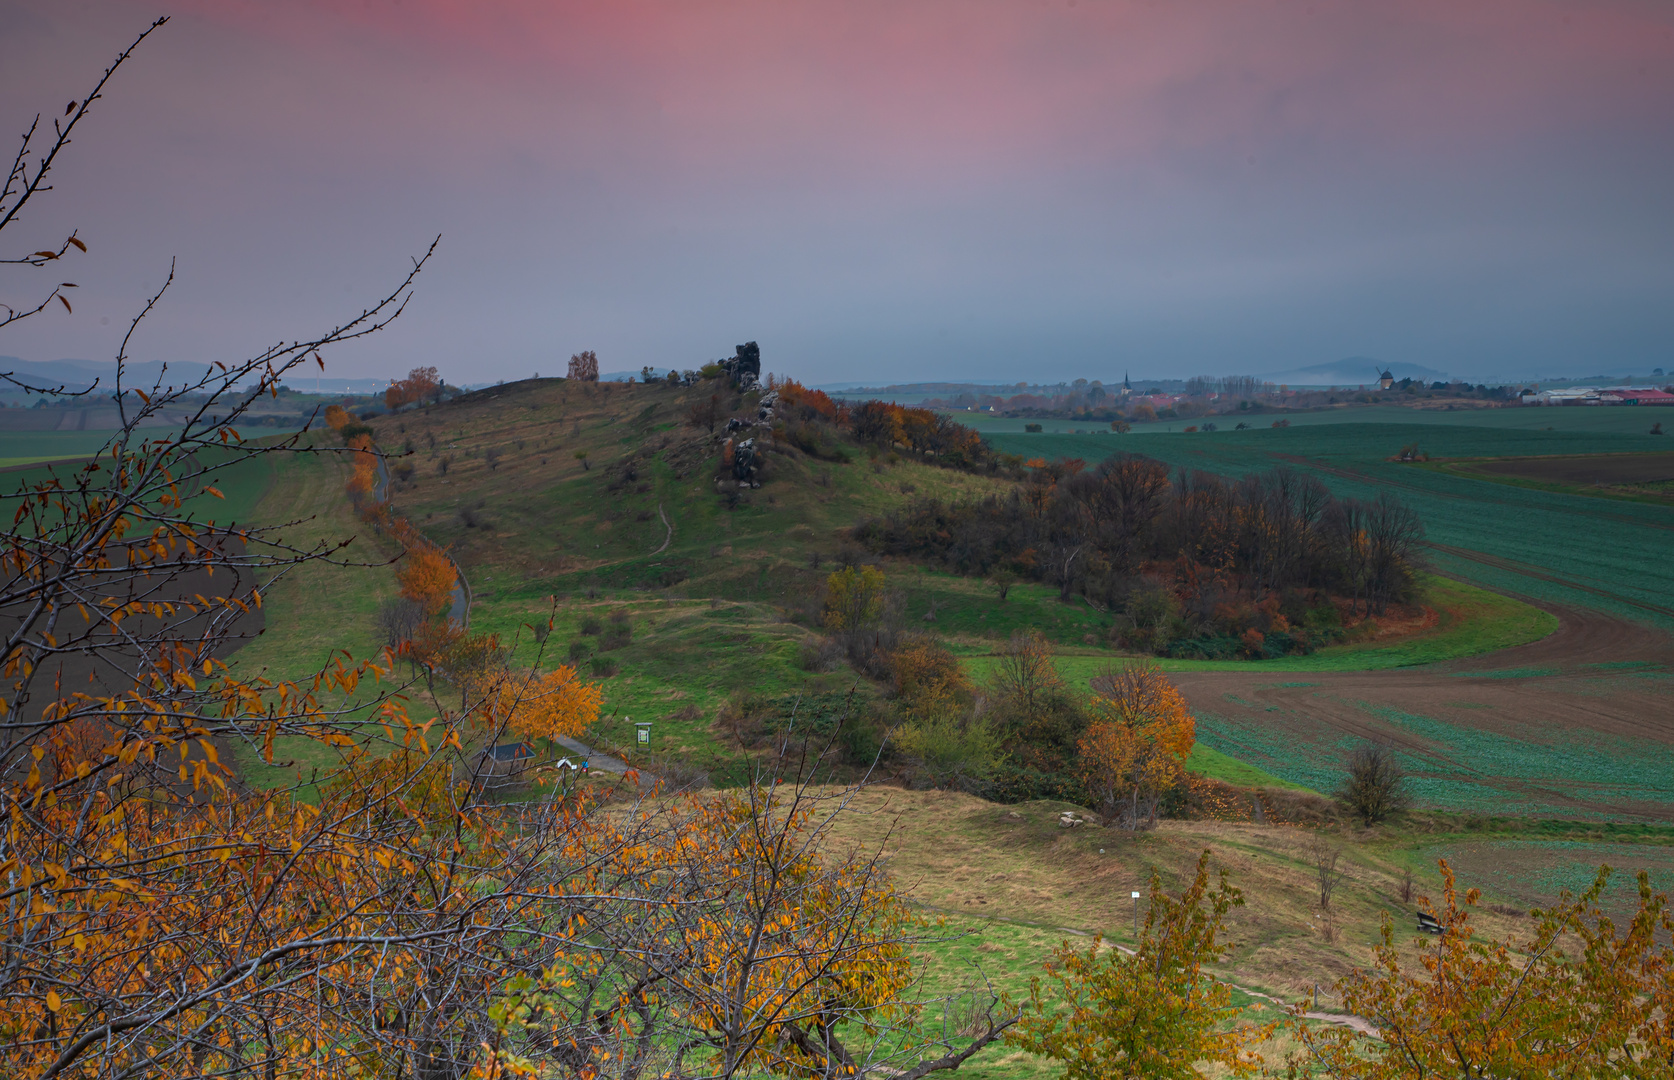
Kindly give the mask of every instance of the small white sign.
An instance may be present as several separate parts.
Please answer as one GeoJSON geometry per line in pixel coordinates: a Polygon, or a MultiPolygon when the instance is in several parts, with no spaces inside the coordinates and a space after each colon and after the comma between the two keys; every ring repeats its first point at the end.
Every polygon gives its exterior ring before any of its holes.
{"type": "Polygon", "coordinates": [[[1131,894],[1132,899],[1139,900],[1141,894],[1137,891],[1133,891],[1131,894]]]}

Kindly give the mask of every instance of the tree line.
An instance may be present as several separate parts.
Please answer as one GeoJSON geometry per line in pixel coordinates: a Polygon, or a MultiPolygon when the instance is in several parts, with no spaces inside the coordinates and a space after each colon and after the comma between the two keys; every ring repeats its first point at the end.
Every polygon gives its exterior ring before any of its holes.
{"type": "Polygon", "coordinates": [[[1161,461],[1125,452],[1089,468],[1082,460],[1037,461],[1022,482],[1006,493],[960,502],[922,499],[857,525],[854,537],[873,552],[935,562],[963,575],[993,577],[1003,593],[1006,581],[1018,578],[1051,583],[1065,600],[1079,594],[1124,616],[1122,628],[1130,643],[1166,651],[1227,642],[1253,655],[1312,649],[1337,617],[1324,598],[1343,597],[1350,613],[1377,614],[1416,595],[1418,550],[1424,531],[1415,513],[1386,491],[1371,500],[1337,497],[1311,475],[1284,467],[1231,480],[1196,470],[1171,471],[1161,461]]]}

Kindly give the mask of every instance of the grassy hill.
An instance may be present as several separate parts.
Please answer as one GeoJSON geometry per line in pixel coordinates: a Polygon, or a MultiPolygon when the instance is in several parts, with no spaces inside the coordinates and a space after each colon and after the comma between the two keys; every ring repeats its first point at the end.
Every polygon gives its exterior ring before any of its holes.
{"type": "MultiPolygon", "coordinates": [[[[632,736],[631,718],[655,720],[658,749],[696,755],[724,770],[710,725],[718,704],[741,687],[768,696],[872,690],[853,674],[808,672],[798,662],[818,620],[823,583],[839,560],[860,557],[841,536],[847,526],[918,495],[957,499],[1000,489],[1004,482],[846,445],[818,458],[767,436],[763,487],[730,494],[718,491],[719,438],[687,421],[689,412],[716,392],[714,383],[688,389],[661,384],[585,384],[553,379],[524,381],[482,391],[439,406],[371,421],[397,477],[392,495],[397,510],[453,552],[473,589],[472,628],[519,640],[517,658],[528,663],[537,653],[530,627],[554,618],[549,654],[579,641],[608,672],[604,737],[625,744],[632,736]],[[625,616],[632,640],[600,654],[601,636],[583,630],[625,616]]],[[[1016,586],[1004,604],[982,583],[901,568],[891,570],[892,585],[904,592],[906,622],[959,639],[965,652],[985,652],[1021,625],[1038,626],[1066,647],[1105,639],[1109,618],[1086,605],[1061,605],[1053,588],[1016,586]]],[[[754,418],[754,400],[723,393],[720,433],[728,414],[754,418]]]]}
{"type": "MultiPolygon", "coordinates": [[[[787,700],[877,689],[847,668],[823,674],[805,669],[804,652],[815,643],[824,580],[837,564],[862,557],[843,537],[848,526],[916,497],[966,498],[1004,489],[1009,481],[938,467],[904,456],[836,442],[810,454],[752,428],[766,454],[761,488],[729,492],[716,483],[726,417],[755,418],[755,399],[706,384],[691,388],[657,384],[589,384],[549,378],[496,386],[448,402],[370,421],[392,467],[395,509],[453,552],[473,589],[472,628],[500,634],[524,664],[537,658],[533,627],[554,620],[544,662],[575,655],[606,687],[606,716],[596,733],[604,743],[628,744],[635,720],[653,720],[656,749],[689,757],[722,776],[741,766],[712,730],[720,704],[739,691],[787,700]],[[692,422],[692,411],[720,393],[716,432],[692,422]],[[626,638],[599,633],[606,626],[627,627],[626,638]]],[[[906,626],[935,633],[980,674],[995,646],[1020,627],[1039,629],[1053,642],[1077,684],[1119,656],[1110,643],[1110,616],[1083,601],[1062,602],[1052,587],[1020,583],[1003,600],[986,583],[898,563],[887,568],[906,626]]],[[[1452,620],[1417,642],[1363,643],[1273,662],[1288,670],[1426,662],[1537,637],[1550,630],[1550,618],[1514,601],[1478,594],[1465,622],[1452,620]]],[[[1238,769],[1205,759],[1202,771],[1232,779],[1238,769]]],[[[1438,580],[1438,595],[1457,608],[1459,586],[1438,580]]]]}

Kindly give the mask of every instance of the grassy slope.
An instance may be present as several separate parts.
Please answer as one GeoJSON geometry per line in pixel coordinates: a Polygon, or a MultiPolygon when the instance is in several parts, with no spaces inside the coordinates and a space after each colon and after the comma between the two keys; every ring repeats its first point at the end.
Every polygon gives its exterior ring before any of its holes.
{"type": "MultiPolygon", "coordinates": [[[[392,568],[386,563],[396,552],[376,538],[355,515],[343,491],[348,467],[335,456],[295,455],[276,462],[275,476],[260,502],[256,518],[262,525],[299,521],[284,534],[294,546],[310,548],[322,541],[332,545],[354,538],[337,560],[377,565],[337,565],[320,561],[301,566],[267,590],[264,605],[267,632],[234,655],[234,671],[251,678],[259,673],[276,680],[305,680],[327,663],[334,650],[346,650],[356,658],[375,657],[383,645],[375,622],[379,605],[397,592],[392,568]]],[[[336,760],[336,751],[304,739],[276,744],[275,761],[289,763],[283,767],[264,764],[255,747],[236,746],[240,771],[247,782],[258,787],[279,784],[336,760]]],[[[252,464],[226,485],[227,503],[236,512],[265,479],[252,464]]]]}
{"type": "MultiPolygon", "coordinates": [[[[1445,824],[1414,819],[1412,826],[1324,833],[1327,843],[1342,849],[1347,878],[1335,894],[1330,918],[1335,940],[1325,940],[1309,844],[1314,833],[1302,828],[1207,822],[1164,822],[1158,830],[1135,835],[1097,828],[1061,829],[1056,823],[1061,804],[1041,802],[1007,808],[951,792],[910,792],[879,788],[863,793],[857,813],[840,820],[839,837],[871,848],[885,843],[890,866],[902,888],[929,913],[948,915],[950,929],[971,935],[928,951],[930,979],[955,988],[969,978],[968,963],[979,963],[1000,988],[1020,995],[1052,947],[1065,940],[1082,945],[1093,932],[1123,944],[1132,941],[1132,890],[1145,891],[1153,871],[1170,890],[1182,887],[1200,851],[1210,850],[1214,866],[1227,868],[1247,902],[1231,916],[1233,950],[1218,972],[1233,983],[1294,1001],[1317,983],[1326,989],[1353,966],[1366,964],[1384,916],[1393,919],[1399,941],[1416,941],[1411,906],[1400,901],[1400,879],[1410,868],[1419,894],[1440,891],[1434,858],[1473,844],[1511,855],[1512,867],[1537,864],[1525,851],[1557,845],[1612,847],[1580,835],[1574,840],[1513,832],[1508,834],[1447,832],[1445,824]]],[[[966,1068],[983,1077],[1053,1075],[1044,1063],[1007,1051],[992,1051],[966,1068]]],[[[1624,866],[1669,864],[1667,847],[1655,846],[1617,855],[1624,866]]],[[[1504,892],[1485,874],[1460,885],[1485,885],[1488,901],[1533,902],[1527,892],[1504,892]]],[[[1525,927],[1514,918],[1482,910],[1478,926],[1494,935],[1525,927]]],[[[1246,1010],[1248,1020],[1274,1019],[1271,1006],[1263,1013],[1246,1010]]],[[[1674,838],[1666,828],[1649,838],[1665,846],[1674,838]]],[[[1322,1005],[1336,1004],[1327,991],[1322,1005]]]]}

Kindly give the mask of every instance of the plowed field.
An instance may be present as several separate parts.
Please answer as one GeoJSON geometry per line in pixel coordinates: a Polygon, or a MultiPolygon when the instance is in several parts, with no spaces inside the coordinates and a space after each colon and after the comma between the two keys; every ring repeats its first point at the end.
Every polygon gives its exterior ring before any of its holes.
{"type": "Polygon", "coordinates": [[[1561,629],[1539,642],[1465,661],[1387,671],[1299,673],[1288,681],[1259,680],[1241,672],[1181,672],[1174,676],[1199,718],[1199,738],[1214,748],[1291,781],[1327,792],[1337,785],[1345,752],[1364,738],[1393,743],[1413,781],[1413,794],[1423,806],[1474,812],[1602,820],[1674,821],[1674,639],[1660,631],[1597,612],[1555,607],[1561,629]]]}
{"type": "Polygon", "coordinates": [[[1638,454],[1610,454],[1512,459],[1474,462],[1469,465],[1473,471],[1522,478],[1580,484],[1640,484],[1674,480],[1674,452],[1638,454]]]}

